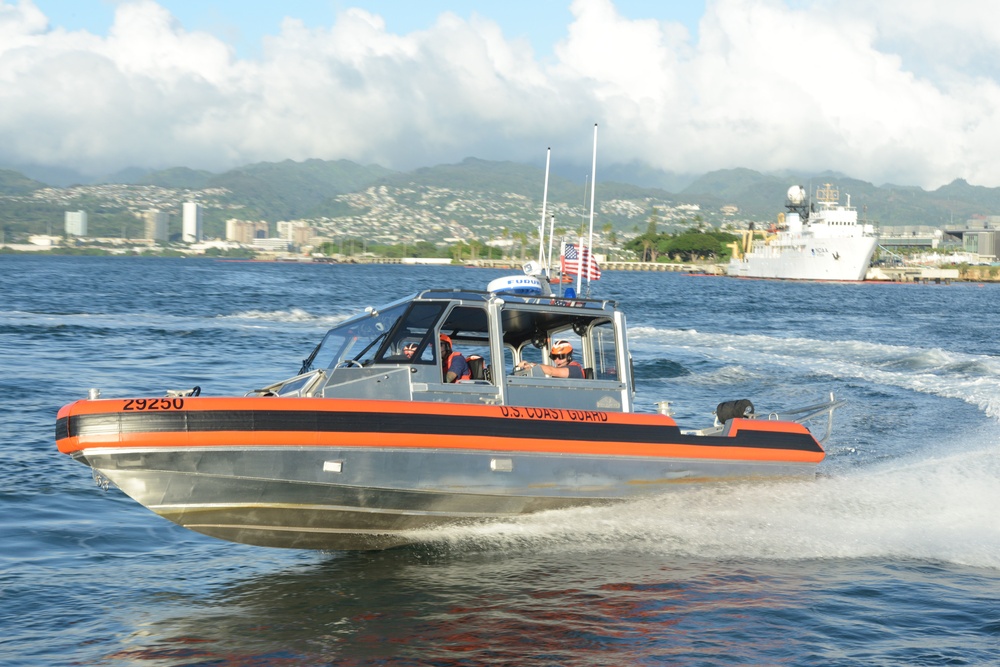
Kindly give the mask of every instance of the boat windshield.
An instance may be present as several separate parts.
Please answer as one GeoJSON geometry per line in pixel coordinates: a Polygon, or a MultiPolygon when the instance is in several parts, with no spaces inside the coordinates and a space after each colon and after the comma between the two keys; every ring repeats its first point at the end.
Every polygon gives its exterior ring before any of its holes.
{"type": "Polygon", "coordinates": [[[436,325],[447,305],[443,302],[431,302],[427,303],[415,302],[404,317],[399,319],[391,335],[382,342],[380,354],[376,357],[376,362],[396,363],[435,364],[437,359],[438,341],[433,337],[436,325]]]}
{"type": "Polygon", "coordinates": [[[330,330],[307,362],[303,367],[303,372],[319,368],[325,369],[347,364],[364,365],[373,360],[380,346],[409,306],[409,301],[388,307],[381,311],[371,310],[360,316],[353,318],[330,330]]]}

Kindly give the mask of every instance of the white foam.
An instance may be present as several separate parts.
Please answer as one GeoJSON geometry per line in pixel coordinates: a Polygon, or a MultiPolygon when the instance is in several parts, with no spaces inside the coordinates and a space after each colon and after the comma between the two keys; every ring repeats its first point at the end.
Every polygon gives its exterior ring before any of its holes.
{"type": "Polygon", "coordinates": [[[236,313],[229,315],[219,316],[219,319],[228,320],[258,320],[267,322],[305,324],[313,324],[328,327],[332,326],[347,319],[348,315],[339,315],[317,316],[302,309],[294,308],[289,310],[265,311],[253,310],[236,313]]]}
{"type": "Polygon", "coordinates": [[[534,549],[589,552],[630,548],[667,557],[776,560],[882,558],[942,561],[969,566],[1000,569],[1000,522],[995,517],[1000,501],[1000,448],[995,444],[981,449],[930,457],[902,465],[896,460],[891,467],[861,471],[838,477],[796,482],[730,484],[680,491],[620,505],[557,511],[528,516],[516,521],[427,532],[421,537],[452,548],[489,549],[534,549]]]}
{"type": "MultiPolygon", "coordinates": [[[[802,338],[782,338],[762,335],[704,334],[691,330],[677,330],[637,327],[631,330],[635,339],[634,350],[656,350],[656,355],[669,357],[672,349],[739,369],[748,376],[771,377],[778,371],[785,375],[817,374],[839,379],[857,379],[876,386],[884,385],[968,402],[991,418],[1000,419],[1000,358],[933,348],[929,349],[853,341],[830,341],[802,338]]],[[[714,378],[702,374],[684,378],[687,383],[712,382],[714,378]]]]}
{"type": "Polygon", "coordinates": [[[273,327],[277,325],[289,325],[313,328],[323,331],[347,319],[349,315],[343,314],[318,316],[302,309],[272,311],[254,310],[219,316],[175,315],[160,313],[132,313],[125,317],[117,313],[99,313],[41,314],[14,311],[0,314],[0,322],[17,326],[54,327],[83,327],[111,329],[133,329],[142,327],[169,330],[193,330],[222,327],[253,328],[273,327]]]}

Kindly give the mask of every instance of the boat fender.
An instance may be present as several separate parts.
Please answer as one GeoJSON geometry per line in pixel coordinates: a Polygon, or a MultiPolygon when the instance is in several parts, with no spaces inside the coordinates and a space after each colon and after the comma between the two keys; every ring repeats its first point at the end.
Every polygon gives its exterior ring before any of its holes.
{"type": "Polygon", "coordinates": [[[751,401],[747,399],[741,399],[739,400],[722,402],[717,407],[715,413],[717,418],[720,423],[724,423],[733,418],[751,418],[754,414],[754,407],[751,401]]]}

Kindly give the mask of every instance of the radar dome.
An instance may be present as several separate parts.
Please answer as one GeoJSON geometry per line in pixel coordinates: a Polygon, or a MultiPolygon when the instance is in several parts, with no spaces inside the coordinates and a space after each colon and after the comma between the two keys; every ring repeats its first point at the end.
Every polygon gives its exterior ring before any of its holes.
{"type": "Polygon", "coordinates": [[[787,200],[794,205],[800,205],[805,201],[806,195],[804,188],[800,185],[794,185],[789,188],[787,192],[787,200]]]}

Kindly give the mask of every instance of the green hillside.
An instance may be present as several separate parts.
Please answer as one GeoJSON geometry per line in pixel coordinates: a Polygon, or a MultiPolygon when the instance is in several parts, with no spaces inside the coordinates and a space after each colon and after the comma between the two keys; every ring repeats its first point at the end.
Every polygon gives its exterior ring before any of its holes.
{"type": "Polygon", "coordinates": [[[207,188],[212,179],[216,175],[204,170],[194,170],[184,167],[178,167],[155,172],[146,175],[136,182],[141,185],[153,185],[165,188],[171,188],[197,190],[207,188]]]}
{"type": "Polygon", "coordinates": [[[46,187],[46,185],[37,181],[31,179],[16,171],[0,169],[0,194],[5,195],[26,195],[36,190],[46,187]]]}
{"type": "Polygon", "coordinates": [[[943,226],[949,224],[961,224],[974,215],[1000,214],[1000,188],[973,186],[960,179],[933,191],[926,191],[918,187],[887,184],[880,186],[832,172],[813,174],[770,175],[746,169],[732,169],[712,172],[703,176],[682,191],[678,197],[711,209],[728,203],[738,206],[742,215],[753,219],[770,220],[783,211],[787,188],[798,183],[813,193],[818,185],[829,183],[840,189],[842,203],[846,203],[849,194],[851,205],[858,209],[860,219],[874,220],[884,226],[909,225],[943,226]]]}
{"type": "MultiPolygon", "coordinates": [[[[421,168],[408,172],[395,174],[381,180],[380,184],[401,188],[421,186],[481,193],[512,193],[541,201],[544,187],[544,170],[533,166],[509,162],[495,162],[467,157],[462,163],[421,168]]],[[[583,184],[575,184],[566,179],[549,174],[549,196],[552,201],[576,202],[582,200],[583,184]]]]}
{"type": "Polygon", "coordinates": [[[264,162],[246,166],[208,179],[206,187],[225,188],[231,192],[230,201],[244,207],[244,217],[273,221],[299,218],[315,215],[320,205],[332,196],[364,189],[395,172],[378,166],[363,166],[347,160],[329,161],[311,159],[301,162],[288,160],[278,163],[264,162]]]}

